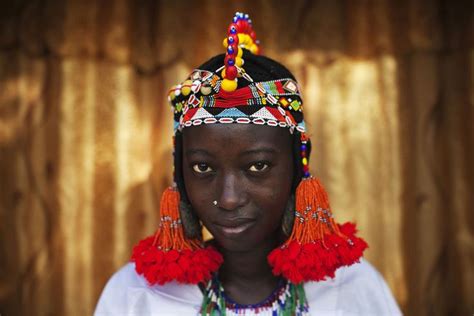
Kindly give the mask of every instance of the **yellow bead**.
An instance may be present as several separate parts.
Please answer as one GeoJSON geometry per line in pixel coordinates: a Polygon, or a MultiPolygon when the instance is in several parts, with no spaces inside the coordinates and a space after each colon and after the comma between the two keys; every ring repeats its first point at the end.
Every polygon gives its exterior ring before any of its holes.
{"type": "Polygon", "coordinates": [[[302,161],[303,165],[307,165],[308,163],[308,161],[306,157],[302,159],[302,161]]]}
{"type": "Polygon", "coordinates": [[[256,44],[252,44],[250,47],[250,51],[254,54],[256,54],[258,52],[258,48],[256,44]]]}
{"type": "Polygon", "coordinates": [[[250,45],[254,44],[253,43],[253,41],[251,37],[249,36],[251,35],[245,34],[247,44],[250,45]]]}
{"type": "Polygon", "coordinates": [[[221,72],[221,77],[224,78],[225,78],[225,67],[221,72]]]}
{"type": "Polygon", "coordinates": [[[241,33],[238,34],[239,45],[244,45],[248,44],[246,42],[245,34],[241,33]]]}
{"type": "Polygon", "coordinates": [[[228,79],[224,79],[221,84],[221,87],[224,91],[229,92],[235,91],[237,87],[237,81],[236,79],[232,80],[228,79]]]}
{"type": "Polygon", "coordinates": [[[192,82],[191,80],[187,80],[183,82],[183,86],[181,90],[181,93],[185,96],[189,95],[190,91],[191,93],[191,88],[192,82]]]}
{"type": "Polygon", "coordinates": [[[242,66],[244,63],[243,59],[239,57],[238,56],[235,60],[235,65],[239,67],[243,67],[242,66]]]}
{"type": "Polygon", "coordinates": [[[174,100],[176,96],[173,90],[168,96],[169,96],[170,101],[174,100]]]}
{"type": "Polygon", "coordinates": [[[224,48],[228,49],[227,48],[228,46],[228,42],[227,38],[224,38],[223,43],[224,48]]]}
{"type": "Polygon", "coordinates": [[[241,49],[239,46],[238,50],[237,57],[242,57],[243,53],[242,47],[241,49]]]}

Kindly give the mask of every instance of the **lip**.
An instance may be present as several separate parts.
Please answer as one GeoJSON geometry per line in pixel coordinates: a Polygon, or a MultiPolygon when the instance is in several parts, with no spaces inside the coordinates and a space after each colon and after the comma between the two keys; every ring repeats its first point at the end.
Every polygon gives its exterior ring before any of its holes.
{"type": "Polygon", "coordinates": [[[255,221],[256,220],[252,219],[242,218],[243,219],[228,220],[216,222],[214,223],[217,227],[224,235],[231,236],[237,235],[242,233],[246,231],[252,226],[254,225],[255,221]]]}

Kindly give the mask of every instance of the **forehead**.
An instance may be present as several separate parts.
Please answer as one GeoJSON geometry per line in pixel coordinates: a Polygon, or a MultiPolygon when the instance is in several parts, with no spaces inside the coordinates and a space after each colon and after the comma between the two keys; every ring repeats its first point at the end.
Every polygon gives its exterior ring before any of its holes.
{"type": "Polygon", "coordinates": [[[292,136],[287,128],[275,127],[251,124],[211,124],[185,128],[183,131],[183,150],[194,148],[224,149],[232,151],[247,150],[255,147],[255,149],[262,146],[271,147],[280,152],[286,152],[292,148],[292,136]]]}

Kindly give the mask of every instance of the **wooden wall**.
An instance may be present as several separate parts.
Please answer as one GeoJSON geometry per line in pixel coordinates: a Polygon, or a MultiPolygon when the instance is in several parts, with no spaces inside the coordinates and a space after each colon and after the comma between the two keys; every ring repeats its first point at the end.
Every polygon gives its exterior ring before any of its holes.
{"type": "Polygon", "coordinates": [[[171,177],[171,112],[165,98],[168,87],[183,80],[192,68],[223,49],[221,43],[234,11],[249,12],[267,55],[286,64],[295,73],[303,88],[307,119],[315,146],[311,164],[326,184],[337,219],[355,220],[371,247],[366,256],[385,277],[406,315],[470,315],[474,313],[474,154],[474,29],[472,1],[386,1],[300,1],[167,1],[19,0],[0,3],[0,315],[91,315],[102,288],[113,272],[127,261],[133,244],[156,228],[159,196],[171,177]]]}

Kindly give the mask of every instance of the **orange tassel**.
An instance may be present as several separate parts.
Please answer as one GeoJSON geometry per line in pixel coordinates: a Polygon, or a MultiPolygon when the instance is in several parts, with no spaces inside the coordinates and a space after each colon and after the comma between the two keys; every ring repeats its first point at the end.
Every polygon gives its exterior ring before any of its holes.
{"type": "Polygon", "coordinates": [[[328,196],[325,190],[319,180],[315,178],[308,178],[302,180],[298,186],[296,192],[296,199],[295,204],[296,212],[294,227],[291,235],[286,244],[294,240],[303,243],[313,242],[317,240],[323,240],[324,235],[332,233],[342,237],[346,237],[340,231],[333,218],[330,208],[328,196]]]}
{"type": "Polygon", "coordinates": [[[162,194],[160,205],[160,224],[154,238],[153,245],[158,247],[160,249],[167,250],[171,249],[180,250],[194,250],[201,247],[202,243],[200,240],[194,239],[191,240],[186,238],[184,232],[180,217],[179,210],[180,196],[178,191],[172,187],[168,187],[162,194]]]}
{"type": "Polygon", "coordinates": [[[131,260],[135,262],[135,268],[138,274],[142,274],[151,285],[156,284],[163,284],[175,280],[181,283],[185,283],[194,284],[207,282],[211,277],[211,273],[217,271],[223,261],[222,255],[212,247],[204,247],[202,240],[196,239],[189,239],[185,237],[184,231],[179,212],[179,206],[180,196],[178,191],[173,188],[167,188],[163,193],[160,206],[160,224],[156,234],[140,241],[134,248],[131,260]]]}
{"type": "Polygon", "coordinates": [[[367,247],[367,242],[355,236],[355,225],[348,223],[339,226],[334,220],[330,209],[329,200],[326,192],[318,179],[312,178],[305,178],[299,184],[296,191],[296,203],[295,220],[292,232],[287,241],[280,247],[272,251],[268,257],[269,264],[273,267],[273,274],[281,275],[296,284],[306,281],[318,281],[335,276],[335,272],[339,267],[350,265],[358,261],[367,247]]]}

